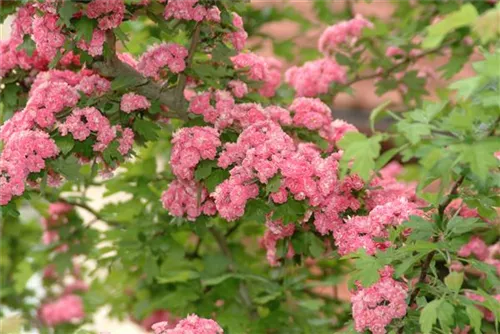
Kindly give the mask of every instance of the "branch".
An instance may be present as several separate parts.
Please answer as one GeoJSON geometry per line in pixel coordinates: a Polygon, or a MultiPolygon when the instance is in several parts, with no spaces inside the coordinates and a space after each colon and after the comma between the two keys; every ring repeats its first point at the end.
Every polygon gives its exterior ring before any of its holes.
{"type": "MultiPolygon", "coordinates": [[[[209,230],[215,239],[218,245],[222,252],[229,260],[229,269],[232,273],[236,273],[236,269],[234,264],[234,260],[224,235],[220,233],[220,231],[213,227],[210,227],[209,230]]],[[[246,307],[250,310],[250,314],[252,319],[257,319],[257,313],[255,307],[252,302],[249,293],[248,288],[244,282],[241,282],[239,288],[239,293],[246,307]]]]}
{"type": "Polygon", "coordinates": [[[188,103],[183,100],[179,103],[174,89],[165,90],[161,85],[147,78],[130,66],[120,61],[116,55],[116,37],[112,31],[107,31],[106,36],[106,41],[110,48],[110,53],[104,61],[96,61],[92,64],[92,68],[100,74],[109,78],[115,78],[119,76],[125,76],[136,84],[130,89],[146,97],[151,101],[158,101],[163,105],[169,108],[168,117],[173,118],[187,119],[187,115],[185,111],[188,103]]]}
{"type": "Polygon", "coordinates": [[[58,198],[58,201],[60,201],[71,205],[77,207],[81,208],[93,215],[96,219],[105,222],[107,225],[117,227],[121,227],[121,223],[107,220],[100,215],[99,212],[96,211],[85,203],[81,203],[72,201],[62,198],[58,198]]]}
{"type": "MultiPolygon", "coordinates": [[[[194,55],[200,39],[201,24],[202,23],[198,22],[195,27],[192,37],[186,61],[186,68],[189,68],[191,66],[194,55]]],[[[183,71],[179,77],[178,83],[175,89],[175,94],[177,98],[175,102],[176,104],[181,105],[184,100],[184,90],[186,86],[187,80],[187,76],[183,71]]]]}

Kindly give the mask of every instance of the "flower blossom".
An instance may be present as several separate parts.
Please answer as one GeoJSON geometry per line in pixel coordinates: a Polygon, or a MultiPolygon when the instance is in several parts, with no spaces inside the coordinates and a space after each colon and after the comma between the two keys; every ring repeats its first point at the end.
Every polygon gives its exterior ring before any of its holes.
{"type": "Polygon", "coordinates": [[[314,97],[328,92],[332,83],[345,83],[347,79],[346,73],[346,69],[338,64],[335,60],[328,58],[324,58],[318,60],[306,62],[303,66],[299,67],[295,66],[287,70],[285,74],[285,81],[296,90],[296,96],[314,97]]]}
{"type": "Polygon", "coordinates": [[[45,58],[50,60],[54,58],[59,50],[64,45],[65,37],[61,32],[61,27],[57,24],[59,17],[56,15],[50,14],[46,14],[40,17],[35,17],[33,21],[33,33],[32,37],[36,45],[37,52],[45,58]]]}
{"type": "Polygon", "coordinates": [[[340,45],[348,43],[352,45],[355,43],[360,36],[363,28],[367,27],[370,28],[374,25],[362,16],[362,15],[358,14],[353,19],[340,22],[325,29],[325,30],[320,37],[318,43],[318,49],[322,52],[326,54],[337,49],[340,45]]]}
{"type": "Polygon", "coordinates": [[[146,109],[150,108],[151,104],[146,97],[133,93],[127,93],[122,96],[120,105],[120,109],[125,112],[128,113],[138,110],[142,109],[146,109]]]}
{"type": "Polygon", "coordinates": [[[39,311],[39,316],[43,323],[51,327],[64,323],[70,323],[74,321],[78,321],[82,320],[85,316],[82,299],[76,295],[69,294],[61,297],[57,300],[53,302],[44,304],[41,307],[39,311]]]}
{"type": "Polygon", "coordinates": [[[394,270],[392,267],[387,266],[380,271],[380,280],[371,286],[366,288],[361,286],[358,282],[358,289],[351,295],[352,310],[356,331],[363,332],[368,329],[375,334],[386,334],[385,328],[393,319],[400,318],[406,315],[407,307],[406,300],[408,288],[404,283],[396,281],[392,277],[394,270]]]}
{"type": "Polygon", "coordinates": [[[103,54],[103,47],[105,40],[105,33],[104,31],[99,29],[95,29],[93,32],[90,42],[85,41],[84,39],[80,39],[77,43],[78,48],[88,52],[92,57],[95,57],[103,54]]]}
{"type": "Polygon", "coordinates": [[[142,55],[137,65],[137,68],[144,76],[158,78],[160,75],[160,71],[166,66],[173,73],[183,72],[186,66],[185,59],[188,55],[188,52],[186,48],[180,45],[173,43],[163,43],[152,47],[142,55]]]}
{"type": "Polygon", "coordinates": [[[252,53],[241,53],[231,58],[235,69],[244,69],[248,70],[248,77],[252,80],[258,81],[263,83],[262,87],[259,88],[258,92],[265,97],[271,97],[275,95],[275,92],[280,83],[281,77],[281,69],[282,65],[281,62],[276,59],[269,57],[262,57],[252,53]]]}
{"type": "Polygon", "coordinates": [[[217,6],[213,6],[208,9],[202,5],[198,4],[198,0],[169,0],[165,8],[164,15],[165,19],[174,18],[180,20],[193,20],[199,22],[205,19],[211,21],[220,22],[220,11],[217,6]]]}
{"type": "Polygon", "coordinates": [[[92,0],[88,5],[86,10],[86,14],[89,18],[93,19],[97,19],[99,29],[103,30],[107,30],[115,28],[119,26],[123,19],[125,10],[125,6],[123,0],[92,0]]]}
{"type": "Polygon", "coordinates": [[[457,254],[462,257],[468,257],[474,255],[478,260],[483,261],[487,259],[489,255],[490,251],[489,252],[488,246],[481,238],[477,236],[473,236],[469,241],[469,242],[460,248],[457,254]]]}
{"type": "Polygon", "coordinates": [[[236,14],[238,13],[233,13],[233,22],[232,22],[236,29],[236,31],[226,34],[226,38],[231,42],[236,50],[239,51],[243,50],[244,47],[246,43],[248,37],[248,33],[244,30],[243,21],[243,20],[240,15],[236,14]]]}
{"type": "Polygon", "coordinates": [[[197,127],[182,128],[173,135],[172,144],[173,145],[172,149],[170,162],[172,171],[178,178],[186,180],[192,180],[194,176],[194,170],[196,166],[201,160],[206,159],[212,160],[215,159],[217,153],[217,149],[221,144],[218,131],[216,129],[209,127],[197,127]]]}
{"type": "Polygon", "coordinates": [[[194,220],[203,213],[207,215],[214,215],[216,212],[214,201],[208,197],[208,191],[202,186],[193,181],[174,180],[169,185],[168,189],[163,193],[161,198],[164,208],[168,210],[171,215],[179,217],[186,215],[188,220],[194,220]]]}
{"type": "Polygon", "coordinates": [[[180,320],[172,330],[167,322],[160,322],[152,325],[152,328],[155,334],[223,334],[223,329],[213,320],[209,319],[201,318],[194,314],[189,315],[184,319],[180,320]]]}
{"type": "MultiPolygon", "coordinates": [[[[295,230],[295,225],[291,223],[287,225],[283,225],[283,224],[280,220],[274,221],[270,220],[267,216],[266,227],[266,231],[262,239],[261,238],[260,243],[266,250],[266,254],[268,262],[272,266],[278,266],[279,264],[278,259],[276,254],[276,250],[277,242],[282,239],[292,236],[295,230]]],[[[292,257],[294,252],[290,242],[288,253],[287,256],[292,257]]]]}

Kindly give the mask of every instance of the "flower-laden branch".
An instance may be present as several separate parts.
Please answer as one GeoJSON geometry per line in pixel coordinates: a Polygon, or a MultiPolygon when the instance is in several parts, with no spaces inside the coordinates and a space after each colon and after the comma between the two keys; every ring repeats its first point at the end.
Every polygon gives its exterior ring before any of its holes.
{"type": "Polygon", "coordinates": [[[165,87],[147,78],[130,66],[119,59],[116,54],[116,37],[113,31],[106,31],[106,42],[110,48],[110,52],[107,56],[104,61],[96,61],[92,63],[92,68],[104,77],[115,78],[122,76],[135,83],[130,89],[144,96],[151,101],[159,101],[160,104],[165,106],[169,109],[165,116],[172,118],[188,119],[186,114],[187,103],[176,95],[180,92],[175,89],[165,89],[165,87]]]}

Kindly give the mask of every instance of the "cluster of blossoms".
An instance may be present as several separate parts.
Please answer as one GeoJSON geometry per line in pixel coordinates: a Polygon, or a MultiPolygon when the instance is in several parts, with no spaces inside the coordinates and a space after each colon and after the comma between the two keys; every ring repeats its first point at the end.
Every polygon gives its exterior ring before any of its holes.
{"type": "Polygon", "coordinates": [[[297,96],[312,97],[327,93],[333,83],[345,83],[347,79],[346,69],[338,64],[334,59],[330,58],[330,53],[337,50],[340,45],[349,44],[354,44],[364,27],[372,27],[372,24],[361,16],[357,15],[354,19],[347,21],[343,21],[327,28],[322,34],[319,39],[318,48],[326,57],[313,61],[308,61],[304,65],[291,67],[285,74],[285,81],[294,88],[297,96]]]}
{"type": "Polygon", "coordinates": [[[150,108],[151,104],[147,98],[143,96],[133,93],[127,93],[122,96],[120,105],[120,109],[125,112],[129,113],[133,111],[150,108]]]}
{"type": "Polygon", "coordinates": [[[174,43],[164,43],[152,47],[142,55],[137,65],[137,69],[144,75],[148,77],[159,78],[163,68],[166,67],[173,73],[183,72],[186,66],[185,59],[188,55],[188,50],[184,47],[174,43]]]}
{"type": "Polygon", "coordinates": [[[179,321],[176,326],[172,330],[168,322],[159,322],[151,326],[155,334],[223,334],[223,329],[213,320],[209,319],[201,318],[194,314],[186,316],[188,317],[179,321]]]}
{"type": "Polygon", "coordinates": [[[59,324],[66,323],[70,323],[76,321],[81,321],[85,316],[84,308],[82,299],[77,295],[71,294],[67,294],[52,302],[42,305],[39,311],[39,316],[43,323],[49,327],[53,327],[59,324]]]}
{"type": "Polygon", "coordinates": [[[262,86],[259,88],[258,93],[266,97],[270,97],[274,96],[277,88],[280,84],[281,78],[281,71],[282,65],[280,61],[271,57],[262,57],[250,52],[251,53],[241,53],[231,58],[233,64],[236,69],[248,69],[246,73],[251,80],[257,81],[262,83],[262,86]]]}
{"type": "Polygon", "coordinates": [[[208,92],[204,92],[191,97],[189,111],[195,114],[203,115],[204,120],[209,123],[213,124],[216,129],[222,130],[229,127],[234,127],[239,129],[243,129],[258,121],[270,119],[283,125],[289,125],[292,123],[289,111],[283,108],[276,106],[271,106],[264,108],[260,104],[248,103],[236,104],[232,95],[227,91],[218,90],[214,93],[208,92]]]}
{"type": "Polygon", "coordinates": [[[312,97],[327,93],[332,83],[344,83],[346,80],[346,69],[338,64],[336,61],[329,58],[324,58],[318,60],[306,62],[303,66],[295,66],[288,69],[285,74],[285,79],[286,83],[293,87],[297,96],[312,97]]]}
{"type": "Polygon", "coordinates": [[[98,28],[102,30],[107,30],[115,28],[119,26],[123,19],[125,10],[125,6],[123,1],[96,0],[92,0],[88,5],[85,13],[88,18],[97,19],[98,23],[98,28]]]}
{"type": "Polygon", "coordinates": [[[213,6],[207,9],[205,6],[198,4],[198,0],[169,0],[165,8],[164,15],[165,19],[170,19],[172,18],[182,20],[193,20],[197,22],[205,20],[216,22],[220,22],[220,16],[221,12],[217,6],[213,6]]]}
{"type": "MultiPolygon", "coordinates": [[[[295,231],[295,225],[293,224],[284,225],[280,220],[273,221],[268,218],[266,224],[266,231],[263,237],[260,242],[262,247],[266,248],[266,254],[268,262],[272,266],[277,266],[280,264],[276,253],[277,249],[277,242],[293,235],[295,231]]],[[[290,242],[287,257],[291,257],[295,254],[292,246],[290,242]]]]}
{"type": "Polygon", "coordinates": [[[387,266],[380,271],[380,280],[371,286],[366,288],[358,284],[358,289],[353,294],[351,298],[353,316],[355,324],[355,328],[358,332],[362,332],[368,329],[375,334],[382,334],[386,333],[385,326],[389,324],[393,319],[405,316],[407,308],[406,299],[408,289],[405,284],[394,280],[392,277],[394,271],[392,267],[387,266]]]}
{"type": "Polygon", "coordinates": [[[209,215],[215,214],[215,206],[213,200],[209,198],[207,190],[201,185],[197,184],[194,180],[194,171],[196,167],[201,160],[211,160],[215,159],[217,153],[217,149],[221,144],[218,131],[210,127],[193,127],[189,128],[182,128],[175,133],[172,140],[173,145],[170,162],[172,171],[179,179],[171,182],[168,189],[163,193],[162,198],[163,205],[172,215],[179,216],[187,215],[188,219],[193,220],[202,213],[209,215]]]}
{"type": "Polygon", "coordinates": [[[237,13],[233,13],[233,22],[232,20],[233,25],[236,29],[236,31],[226,34],[226,37],[232,44],[237,51],[240,51],[244,49],[248,36],[247,32],[244,29],[243,23],[243,19],[237,13]]]}
{"type": "Polygon", "coordinates": [[[342,45],[346,44],[353,45],[361,35],[362,29],[365,28],[372,28],[373,24],[367,20],[362,15],[358,14],[352,19],[347,21],[343,21],[336,24],[325,29],[318,41],[318,48],[320,52],[327,54],[338,49],[342,45]]]}

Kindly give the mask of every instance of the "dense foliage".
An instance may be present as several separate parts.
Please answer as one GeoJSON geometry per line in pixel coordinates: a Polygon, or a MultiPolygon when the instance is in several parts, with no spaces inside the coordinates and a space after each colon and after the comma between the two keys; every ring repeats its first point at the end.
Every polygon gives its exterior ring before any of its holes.
{"type": "Polygon", "coordinates": [[[0,42],[1,102],[0,106],[1,306],[4,330],[35,329],[42,333],[88,333],[94,312],[108,305],[110,318],[129,319],[156,333],[330,333],[334,332],[411,333],[498,333],[500,291],[499,195],[500,181],[500,50],[498,45],[500,8],[494,1],[396,1],[393,18],[385,20],[353,14],[352,5],[333,13],[328,2],[313,2],[317,18],[312,22],[288,5],[261,9],[232,0],[112,0],[68,1],[47,0],[1,2],[1,18],[14,14],[10,39],[0,42]],[[352,94],[355,82],[376,78],[376,93],[398,92],[404,105],[396,110],[389,100],[370,114],[371,134],[362,133],[353,125],[333,117],[338,94],[352,94]],[[266,23],[287,19],[299,24],[302,34],[313,28],[323,29],[316,48],[298,48],[292,40],[271,40],[277,57],[297,65],[288,68],[277,58],[263,57],[248,50],[247,38],[256,49],[270,38],[263,28],[266,23]],[[474,53],[482,59],[473,63],[475,75],[428,94],[428,77],[450,79],[466,65],[474,53]],[[439,56],[448,59],[442,67],[424,69],[416,63],[439,56]],[[338,294],[338,286],[348,280],[350,301],[338,294]],[[113,200],[92,203],[96,190],[113,200]],[[391,127],[381,130],[376,121],[389,118],[391,127]]]}

